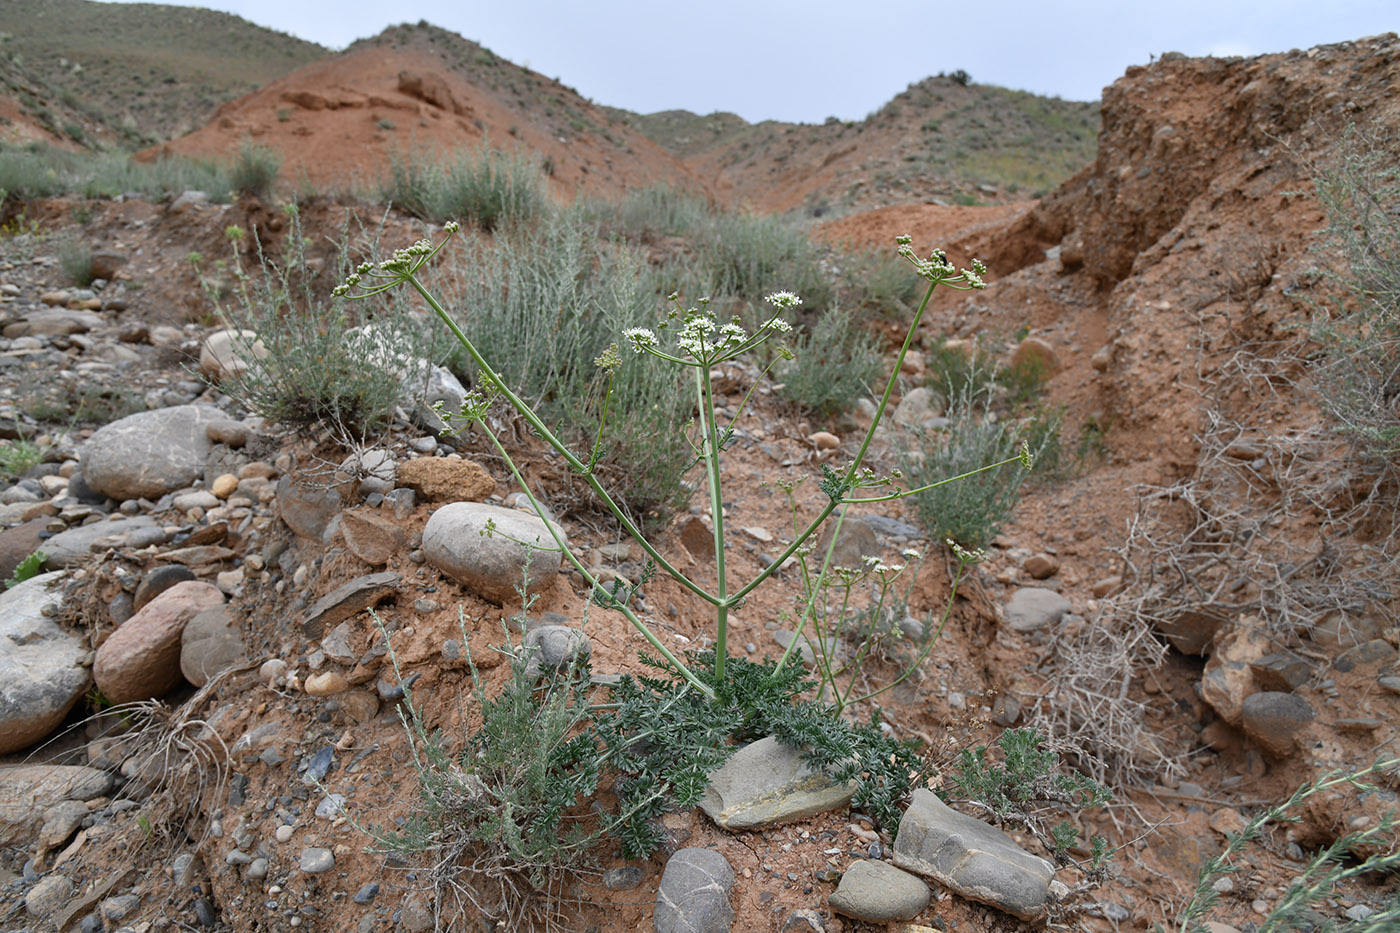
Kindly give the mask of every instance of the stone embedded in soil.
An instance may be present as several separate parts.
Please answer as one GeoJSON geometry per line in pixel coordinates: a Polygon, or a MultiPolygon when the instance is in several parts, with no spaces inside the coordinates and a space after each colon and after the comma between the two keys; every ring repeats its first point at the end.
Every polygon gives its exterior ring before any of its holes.
{"type": "Polygon", "coordinates": [[[382,566],[404,550],[404,538],[402,530],[394,522],[373,509],[350,509],[340,512],[340,530],[348,550],[362,561],[373,566],[382,566]]]}
{"type": "Polygon", "coordinates": [[[65,875],[54,871],[41,879],[23,896],[26,910],[31,916],[41,920],[49,918],[70,902],[75,892],[74,883],[65,875]]]}
{"type": "Polygon", "coordinates": [[[911,804],[900,823],[892,857],[896,865],[933,879],[965,897],[992,906],[1024,920],[1034,920],[1043,912],[1054,871],[1052,864],[1021,849],[1002,831],[949,808],[931,791],[920,788],[914,792],[911,804]]]}
{"type": "Polygon", "coordinates": [[[1315,718],[1315,712],[1305,699],[1294,694],[1263,690],[1244,699],[1241,711],[1243,730],[1274,758],[1285,758],[1295,753],[1297,735],[1315,718]]]}
{"type": "Polygon", "coordinates": [[[645,871],[638,866],[626,865],[607,870],[602,877],[602,885],[609,890],[630,890],[639,886],[645,878],[645,871]]]}
{"type": "Polygon", "coordinates": [[[1058,573],[1060,566],[1058,559],[1046,554],[1035,554],[1028,558],[1023,565],[1026,572],[1033,578],[1039,580],[1046,579],[1058,573]]]}
{"type": "Polygon", "coordinates": [[[538,677],[543,670],[563,670],[575,658],[582,660],[589,658],[592,653],[592,645],[587,636],[580,630],[560,625],[547,625],[529,630],[523,640],[522,649],[530,653],[526,669],[527,677],[538,677]]]}
{"type": "Polygon", "coordinates": [[[24,765],[5,769],[0,784],[0,845],[25,845],[43,823],[46,809],[56,802],[68,799],[84,801],[106,794],[112,786],[113,778],[108,772],[84,766],[52,765],[24,765]]]}
{"type": "Polygon", "coordinates": [[[1308,681],[1312,669],[1306,660],[1291,653],[1278,652],[1264,656],[1249,664],[1250,670],[1256,685],[1263,691],[1291,692],[1308,681]]]}
{"type": "MultiPolygon", "coordinates": [[[[533,594],[547,587],[558,572],[561,558],[549,529],[538,517],[515,510],[475,502],[457,502],[439,508],[429,519],[423,531],[422,547],[428,563],[452,579],[487,599],[500,603],[519,599],[515,589],[524,583],[528,592],[533,594]],[[494,523],[495,533],[485,534],[488,522],[494,523]],[[525,574],[527,562],[529,566],[528,581],[525,574]]],[[[556,532],[563,538],[564,530],[555,526],[556,532]]]]}
{"type": "Polygon", "coordinates": [[[1010,360],[1010,367],[1014,370],[1021,370],[1029,375],[1047,379],[1055,375],[1060,370],[1060,362],[1057,354],[1052,345],[1045,339],[1034,336],[1028,336],[1021,341],[1010,360]]]}
{"type": "Polygon", "coordinates": [[[1179,651],[1185,654],[1204,655],[1210,648],[1218,631],[1230,623],[1225,616],[1205,608],[1183,610],[1172,619],[1158,619],[1154,627],[1179,651]]]}
{"type": "Polygon", "coordinates": [[[72,528],[61,532],[44,541],[42,549],[46,556],[44,567],[50,570],[60,569],[88,559],[93,552],[93,546],[105,539],[126,536],[128,545],[143,546],[163,540],[168,537],[162,528],[148,515],[92,523],[72,528]]]}
{"type": "Polygon", "coordinates": [[[228,605],[219,605],[203,611],[188,622],[181,636],[180,667],[182,675],[194,686],[201,687],[222,671],[237,664],[246,658],[247,652],[237,616],[228,605]]]}
{"type": "Polygon", "coordinates": [[[1377,638],[1357,645],[1346,650],[1333,661],[1334,670],[1345,673],[1360,668],[1370,667],[1375,668],[1389,667],[1395,661],[1396,651],[1383,639],[1377,638]]]}
{"type": "Polygon", "coordinates": [[[1071,607],[1069,600],[1054,591],[1036,587],[1023,587],[1017,589],[1005,605],[1005,619],[1011,629],[1018,632],[1030,632],[1057,624],[1071,607]]]}
{"type": "Polygon", "coordinates": [[[177,584],[159,595],[114,631],[98,648],[93,666],[93,677],[96,684],[110,702],[117,704],[161,697],[180,682],[181,637],[186,624],[204,610],[223,604],[224,596],[214,585],[198,581],[188,581],[177,584]]]}
{"type": "Polygon", "coordinates": [[[333,854],[329,849],[318,847],[309,847],[300,853],[299,866],[301,871],[305,874],[319,874],[327,872],[334,868],[335,862],[333,854]]]}
{"type": "MultiPolygon", "coordinates": [[[[858,569],[864,568],[866,556],[881,556],[881,549],[875,527],[862,516],[848,515],[841,524],[835,547],[831,553],[831,566],[858,569]]],[[[812,558],[819,562],[825,559],[833,534],[838,534],[835,521],[828,521],[824,525],[812,558]]]]}
{"type": "Polygon", "coordinates": [[[59,627],[45,612],[56,610],[62,601],[61,589],[48,589],[66,576],[62,571],[39,575],[0,593],[0,683],[0,754],[9,754],[40,741],[56,728],[88,687],[91,672],[82,664],[87,651],[82,638],[59,627]]]}
{"type": "Polygon", "coordinates": [[[372,903],[379,893],[382,886],[377,882],[368,882],[361,887],[352,898],[353,902],[360,905],[366,905],[372,903]]]}
{"type": "Polygon", "coordinates": [[[314,697],[323,697],[335,695],[347,691],[350,685],[346,677],[338,671],[323,671],[308,676],[304,682],[303,687],[307,694],[314,697]]]}
{"type": "Polygon", "coordinates": [[[79,458],[81,472],[91,488],[114,499],[154,498],[185,487],[202,475],[211,448],[205,427],[211,421],[228,419],[220,409],[201,405],[183,405],[133,414],[100,428],[82,447],[79,458]]]}
{"type": "Polygon", "coordinates": [[[892,422],[898,426],[915,428],[921,426],[930,419],[943,415],[945,408],[943,400],[933,389],[926,386],[918,386],[905,394],[891,416],[892,422]]]}
{"type": "Polygon", "coordinates": [[[375,606],[398,591],[401,580],[400,574],[389,572],[380,572],[361,576],[343,584],[321,598],[309,609],[302,623],[303,633],[309,638],[319,638],[327,625],[332,627],[368,608],[375,606]]]}
{"type": "Polygon", "coordinates": [[[298,536],[310,540],[319,541],[334,517],[339,513],[342,502],[340,492],[334,488],[320,488],[295,482],[288,476],[284,476],[279,480],[276,490],[276,499],[279,515],[287,526],[298,536]]]}
{"type": "Polygon", "coordinates": [[[147,572],[142,578],[133,595],[133,609],[139,610],[161,593],[180,582],[196,580],[195,574],[188,567],[179,564],[159,566],[147,572]]]}
{"type": "Polygon", "coordinates": [[[734,915],[729,903],[729,894],[735,879],[734,870],[719,852],[704,848],[686,848],[678,851],[668,859],[658,887],[653,918],[654,933],[726,933],[730,930],[734,915]]]}
{"type": "Polygon", "coordinates": [[[801,757],[801,750],[783,744],[771,736],[746,746],[710,775],[710,784],[700,802],[701,809],[718,825],[732,832],[770,827],[846,806],[855,792],[855,782],[838,783],[821,772],[810,769],[801,757]]]}
{"type": "Polygon", "coordinates": [[[398,466],[397,481],[399,485],[413,490],[426,501],[445,502],[481,502],[495,491],[496,481],[487,470],[475,461],[451,458],[426,457],[407,461],[398,466]]]}
{"type": "Polygon", "coordinates": [[[930,898],[930,890],[923,880],[888,863],[871,860],[858,860],[844,873],[836,890],[830,896],[828,902],[832,910],[853,918],[878,923],[911,919],[924,909],[930,898]]]}

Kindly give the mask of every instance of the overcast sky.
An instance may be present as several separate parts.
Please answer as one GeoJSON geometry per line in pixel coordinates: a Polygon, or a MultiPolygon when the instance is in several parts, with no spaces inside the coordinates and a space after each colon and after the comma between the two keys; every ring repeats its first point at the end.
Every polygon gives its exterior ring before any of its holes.
{"type": "Polygon", "coordinates": [[[644,113],[677,108],[697,112],[732,111],[749,120],[820,122],[828,116],[861,119],[913,82],[935,73],[964,69],[977,81],[1077,100],[1093,100],[1128,67],[1170,50],[1192,55],[1254,55],[1358,38],[1400,28],[1398,0],[1183,0],[1149,3],[1127,0],[986,0],[978,5],[920,2],[862,4],[852,0],[705,0],[683,3],[672,0],[418,0],[392,13],[384,0],[210,0],[180,4],[225,10],[260,24],[338,49],[405,19],[424,19],[476,41],[516,63],[560,80],[596,102],[644,113]]]}

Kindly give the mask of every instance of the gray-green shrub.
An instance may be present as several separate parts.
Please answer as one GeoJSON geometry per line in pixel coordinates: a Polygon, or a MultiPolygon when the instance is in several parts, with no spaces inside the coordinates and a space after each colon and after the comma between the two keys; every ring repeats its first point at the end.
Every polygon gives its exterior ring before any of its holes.
{"type": "Polygon", "coordinates": [[[420,218],[436,223],[455,220],[489,231],[540,219],[550,207],[539,166],[520,153],[509,153],[484,146],[474,151],[461,153],[454,159],[442,161],[422,152],[398,155],[392,158],[389,175],[381,187],[381,197],[420,218]]]}

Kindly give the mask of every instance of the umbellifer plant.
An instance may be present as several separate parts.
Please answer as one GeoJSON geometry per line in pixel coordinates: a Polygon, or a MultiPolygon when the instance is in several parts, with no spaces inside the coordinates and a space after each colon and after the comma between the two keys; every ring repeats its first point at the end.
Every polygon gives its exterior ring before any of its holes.
{"type": "MultiPolygon", "coordinates": [[[[460,229],[454,221],[445,225],[446,238],[436,245],[424,239],[378,263],[364,263],[335,290],[339,297],[365,298],[405,285],[416,291],[453,334],[479,369],[478,382],[455,418],[481,427],[540,516],[546,514],[511,456],[485,423],[486,411],[499,398],[508,402],[541,440],[556,451],[573,470],[582,475],[627,534],[639,544],[651,563],[714,608],[715,626],[712,681],[725,680],[729,614],[797,553],[835,512],[838,525],[815,579],[819,590],[832,570],[831,559],[841,520],[852,505],[896,500],[963,477],[950,477],[909,491],[897,488],[898,473],[882,477],[863,465],[877,428],[895,390],[898,374],[935,289],[940,285],[961,290],[984,288],[984,266],[974,259],[971,268],[957,269],[940,250],[925,259],[914,254],[909,237],[898,237],[898,251],[929,284],[909,326],[869,427],[854,458],[841,470],[824,463],[819,484],[828,501],[776,559],[750,579],[738,584],[730,580],[726,559],[721,467],[722,455],[734,436],[732,425],[752,398],[752,388],[727,422],[719,414],[711,381],[712,368],[748,353],[791,330],[782,314],[802,304],[799,296],[780,290],[767,298],[775,313],[751,335],[736,319],[721,323],[704,299],[688,309],[673,295],[673,308],[657,329],[631,328],[620,336],[633,352],[651,354],[693,373],[698,416],[690,439],[705,475],[715,546],[715,585],[707,588],[670,562],[628,517],[591,473],[601,451],[609,408],[606,396],[593,449],[581,456],[570,450],[520,396],[504,383],[461,326],[424,283],[419,273],[460,229]]],[[[715,690],[669,650],[628,604],[630,592],[606,589],[573,553],[551,523],[545,522],[554,543],[587,583],[597,604],[620,612],[678,676],[711,700],[715,690]]],[[[1030,467],[1029,449],[1023,444],[1019,455],[964,474],[971,475],[1019,461],[1030,467]]],[[[598,358],[598,366],[608,373],[624,364],[615,347],[598,358]]],[[[774,362],[791,354],[779,347],[774,362]]]]}

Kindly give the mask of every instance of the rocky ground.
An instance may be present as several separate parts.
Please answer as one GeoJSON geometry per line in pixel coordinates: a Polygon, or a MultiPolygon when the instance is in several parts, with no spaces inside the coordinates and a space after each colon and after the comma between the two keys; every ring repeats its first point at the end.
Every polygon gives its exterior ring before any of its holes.
{"type": "MultiPolygon", "coordinates": [[[[227,361],[207,352],[214,328],[185,257],[194,248],[215,256],[230,222],[275,233],[276,212],[250,203],[227,208],[189,201],[121,203],[29,205],[45,230],[69,229],[97,250],[102,280],[87,291],[65,288],[52,240],[8,237],[0,270],[0,373],[6,432],[42,442],[47,459],[0,494],[0,576],[38,547],[48,555],[44,575],[4,595],[0,620],[14,647],[4,659],[3,922],[6,929],[430,929],[440,908],[423,866],[376,853],[362,827],[395,825],[420,807],[412,743],[399,718],[406,683],[428,726],[460,738],[479,723],[462,637],[492,691],[509,675],[499,653],[519,562],[476,575],[486,558],[458,546],[498,547],[470,532],[484,516],[534,522],[480,437],[445,441],[406,417],[355,467],[325,439],[285,440],[207,383],[227,361]],[[120,723],[82,716],[123,700],[138,703],[120,723]]],[[[826,232],[833,240],[915,233],[917,249],[947,244],[955,262],[975,252],[997,272],[987,292],[939,299],[909,370],[915,378],[939,338],[983,338],[1004,358],[1028,344],[1054,362],[1045,395],[1102,446],[1081,470],[1037,481],[968,584],[933,655],[884,708],[895,735],[923,740],[943,771],[961,747],[991,743],[1005,726],[1033,724],[1117,794],[1112,806],[1073,818],[1117,847],[1111,876],[1051,921],[1103,931],[1171,923],[1193,891],[1198,868],[1256,813],[1333,768],[1355,770],[1396,749],[1399,707],[1393,514],[1318,482],[1361,475],[1310,402],[1293,295],[1309,281],[1323,212],[1310,192],[1310,170],[1357,115],[1395,128],[1398,43],[1393,36],[1252,60],[1171,60],[1129,74],[1106,94],[1099,162],[1038,204],[987,209],[916,207],[847,219],[826,232]]],[[[1011,827],[1004,836],[918,792],[896,838],[842,807],[775,826],[719,828],[738,802],[666,816],[663,850],[645,863],[601,851],[599,873],[562,892],[572,929],[1018,930],[1045,923],[1040,904],[1083,878],[1071,867],[1051,872],[1035,840],[1011,827]],[[997,871],[992,889],[940,864],[949,840],[1023,869],[997,871]]],[[[747,578],[773,558],[792,522],[772,481],[812,475],[859,442],[860,409],[836,424],[798,423],[764,392],[739,422],[726,496],[732,573],[747,578]]],[[[1217,930],[1257,927],[1320,845],[1373,825],[1397,802],[1393,774],[1374,792],[1321,794],[1235,861],[1241,870],[1215,881],[1217,930]]],[[[566,649],[585,636],[595,673],[636,672],[639,639],[616,613],[585,609],[577,573],[537,567],[530,637],[566,649]]],[[[731,619],[731,645],[753,657],[777,657],[796,584],[785,570],[731,619]]],[[[662,579],[645,586],[643,609],[674,648],[702,645],[714,632],[693,596],[662,579]]],[[[565,517],[562,530],[602,574],[635,579],[641,554],[606,525],[565,517]]],[[[860,515],[858,553],[937,549],[898,505],[860,515]]],[[[1312,921],[1358,922],[1393,899],[1393,876],[1357,878],[1318,903],[1312,921]]],[[[663,552],[704,578],[706,517],[698,502],[663,538],[663,552]]],[[[940,610],[949,568],[932,559],[919,572],[910,611],[940,610]]],[[[310,230],[339,221],[332,205],[304,212],[310,230]]],[[[876,465],[889,467],[897,424],[876,445],[876,465]]],[[[810,481],[798,499],[809,510],[822,498],[810,481]]],[[[936,418],[910,406],[893,421],[936,418]]],[[[403,220],[388,235],[419,235],[403,220]]]]}

